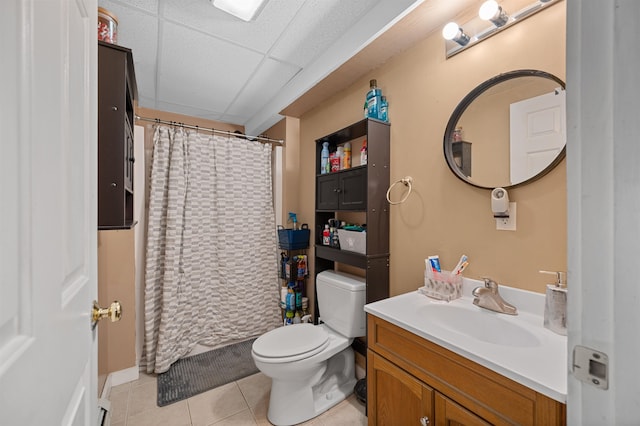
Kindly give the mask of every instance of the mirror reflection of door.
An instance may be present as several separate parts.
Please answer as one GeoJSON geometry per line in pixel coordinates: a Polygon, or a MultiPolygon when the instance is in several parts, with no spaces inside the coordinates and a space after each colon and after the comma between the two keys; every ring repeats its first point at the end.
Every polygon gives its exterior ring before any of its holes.
{"type": "Polygon", "coordinates": [[[444,149],[445,159],[451,171],[459,178],[467,183],[480,188],[513,187],[526,184],[541,177],[561,162],[565,154],[564,148],[566,139],[565,120],[564,83],[558,78],[546,72],[537,70],[516,70],[495,76],[477,86],[461,100],[448,121],[444,137],[444,149]],[[520,122],[519,127],[512,126],[511,108],[515,104],[522,106],[515,108],[522,117],[515,119],[520,122]],[[468,161],[464,161],[461,148],[468,144],[468,161]],[[512,146],[512,132],[517,132],[519,141],[518,145],[512,146]],[[544,95],[550,93],[550,104],[537,104],[544,100],[544,95]],[[463,131],[460,136],[455,133],[460,127],[463,131]]]}
{"type": "Polygon", "coordinates": [[[562,150],[566,142],[565,115],[565,91],[559,88],[552,92],[514,103],[510,104],[510,180],[512,184],[521,182],[537,174],[546,168],[558,155],[562,150]]]}

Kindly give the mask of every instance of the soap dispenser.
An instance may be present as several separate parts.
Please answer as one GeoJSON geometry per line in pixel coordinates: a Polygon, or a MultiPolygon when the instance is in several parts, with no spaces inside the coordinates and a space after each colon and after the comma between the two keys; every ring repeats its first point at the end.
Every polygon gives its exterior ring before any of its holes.
{"type": "Polygon", "coordinates": [[[566,273],[557,271],[538,271],[541,273],[556,275],[556,283],[547,285],[546,292],[544,315],[544,327],[560,335],[567,335],[566,315],[567,313],[567,290],[565,281],[566,273]]]}

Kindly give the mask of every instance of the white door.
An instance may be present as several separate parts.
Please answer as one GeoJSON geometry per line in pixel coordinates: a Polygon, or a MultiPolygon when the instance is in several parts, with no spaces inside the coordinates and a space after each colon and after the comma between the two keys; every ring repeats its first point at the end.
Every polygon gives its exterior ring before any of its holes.
{"type": "Polygon", "coordinates": [[[568,281],[568,371],[572,371],[573,350],[578,345],[607,354],[607,389],[596,387],[592,380],[583,381],[571,373],[568,378],[567,425],[640,425],[640,367],[640,288],[637,269],[640,250],[640,145],[637,138],[640,133],[640,87],[637,82],[640,63],[639,34],[640,2],[611,0],[591,1],[569,0],[567,4],[567,73],[568,139],[567,143],[568,281]]]}
{"type": "Polygon", "coordinates": [[[97,0],[2,0],[0,19],[0,44],[3,56],[0,66],[0,222],[2,226],[0,245],[0,425],[95,425],[97,417],[96,335],[91,329],[90,312],[91,304],[97,293],[96,195],[97,143],[97,0]]]}
{"type": "Polygon", "coordinates": [[[536,175],[550,165],[565,146],[566,138],[566,121],[565,92],[562,88],[552,92],[514,103],[510,105],[510,157],[511,183],[516,184],[536,175]]]}

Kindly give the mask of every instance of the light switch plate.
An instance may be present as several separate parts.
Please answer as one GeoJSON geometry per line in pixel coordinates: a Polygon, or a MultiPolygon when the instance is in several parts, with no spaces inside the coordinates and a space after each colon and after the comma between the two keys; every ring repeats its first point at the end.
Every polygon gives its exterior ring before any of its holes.
{"type": "Polygon", "coordinates": [[[609,368],[608,357],[605,353],[589,348],[578,345],[574,347],[573,356],[573,373],[576,378],[597,388],[607,390],[608,388],[608,372],[609,368]]]}

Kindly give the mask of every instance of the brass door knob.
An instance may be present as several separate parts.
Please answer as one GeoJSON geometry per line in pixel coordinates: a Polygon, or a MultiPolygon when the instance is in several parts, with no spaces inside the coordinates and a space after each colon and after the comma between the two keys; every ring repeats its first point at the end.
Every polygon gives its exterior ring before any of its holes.
{"type": "Polygon", "coordinates": [[[122,309],[121,304],[117,301],[112,302],[108,308],[100,308],[99,304],[94,299],[92,311],[92,326],[94,329],[98,321],[105,318],[109,318],[113,322],[119,321],[122,315],[122,309]]]}

